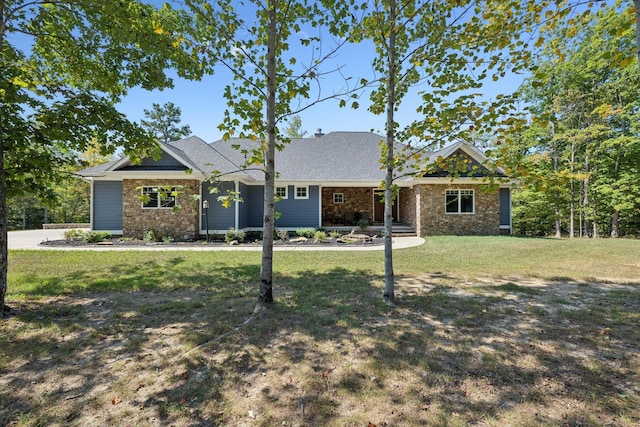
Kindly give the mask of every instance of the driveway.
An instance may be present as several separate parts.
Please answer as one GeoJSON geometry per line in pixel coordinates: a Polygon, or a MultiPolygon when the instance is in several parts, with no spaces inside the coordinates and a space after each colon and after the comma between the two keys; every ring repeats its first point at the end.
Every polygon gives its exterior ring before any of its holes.
{"type": "MultiPolygon", "coordinates": [[[[8,248],[12,250],[21,249],[72,250],[201,250],[246,250],[261,251],[261,246],[254,247],[250,246],[207,246],[187,247],[159,245],[160,246],[94,246],[72,247],[40,246],[39,244],[46,241],[63,239],[64,229],[12,231],[8,232],[8,248]]],[[[358,250],[384,250],[384,245],[370,246],[358,246],[354,245],[336,246],[317,246],[276,246],[273,250],[295,250],[299,251],[306,250],[345,250],[349,251],[358,250]]],[[[393,239],[393,249],[399,249],[418,246],[424,244],[424,239],[419,237],[397,237],[393,239]]]]}
{"type": "Polygon", "coordinates": [[[63,239],[63,235],[66,229],[35,229],[37,230],[11,231],[8,232],[8,249],[40,249],[39,243],[46,241],[63,239]]]}

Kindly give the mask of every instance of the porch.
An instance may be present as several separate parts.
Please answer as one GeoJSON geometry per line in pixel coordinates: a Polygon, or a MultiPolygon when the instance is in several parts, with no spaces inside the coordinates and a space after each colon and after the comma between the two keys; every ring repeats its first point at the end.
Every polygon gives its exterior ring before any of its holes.
{"type": "MultiPolygon", "coordinates": [[[[366,187],[322,187],[322,218],[321,223],[324,228],[332,230],[345,231],[357,230],[365,226],[367,231],[376,231],[382,234],[384,229],[384,204],[383,191],[376,188],[366,187]]],[[[416,236],[415,228],[409,225],[412,221],[401,212],[399,200],[399,194],[392,206],[393,228],[393,235],[399,235],[416,236]]]]}

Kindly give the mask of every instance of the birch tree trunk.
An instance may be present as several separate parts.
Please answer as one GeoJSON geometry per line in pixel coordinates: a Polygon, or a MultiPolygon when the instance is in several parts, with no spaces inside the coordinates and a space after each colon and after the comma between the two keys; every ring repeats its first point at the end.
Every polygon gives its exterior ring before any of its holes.
{"type": "MultiPolygon", "coordinates": [[[[8,238],[6,200],[5,174],[4,163],[4,139],[3,132],[0,132],[0,318],[4,317],[5,313],[5,300],[7,288],[8,260],[8,238]]],[[[4,49],[5,24],[3,11],[5,7],[4,0],[0,0],[0,51],[4,49]]],[[[4,123],[4,117],[2,117],[2,111],[0,108],[0,123],[4,123]]]]}
{"type": "Polygon", "coordinates": [[[385,253],[384,258],[385,286],[383,296],[389,303],[395,300],[393,263],[392,240],[393,213],[392,215],[393,201],[394,139],[395,126],[394,123],[395,99],[396,73],[396,5],[395,0],[391,0],[389,4],[389,19],[392,24],[389,33],[388,61],[389,71],[387,85],[387,92],[386,151],[386,170],[385,185],[384,224],[384,249],[385,253]]]}
{"type": "MultiPolygon", "coordinates": [[[[5,172],[4,165],[4,139],[0,131],[0,318],[5,317],[5,310],[8,312],[5,302],[7,287],[8,261],[8,238],[6,202],[5,172]]],[[[0,38],[0,48],[2,44],[0,38]]],[[[3,119],[0,115],[0,121],[3,119]]]]}
{"type": "Polygon", "coordinates": [[[255,311],[259,312],[273,305],[273,253],[275,206],[275,162],[276,116],[276,58],[277,24],[276,7],[275,0],[268,0],[268,26],[267,81],[267,113],[267,128],[265,154],[264,216],[263,221],[263,238],[259,296],[255,311]]]}

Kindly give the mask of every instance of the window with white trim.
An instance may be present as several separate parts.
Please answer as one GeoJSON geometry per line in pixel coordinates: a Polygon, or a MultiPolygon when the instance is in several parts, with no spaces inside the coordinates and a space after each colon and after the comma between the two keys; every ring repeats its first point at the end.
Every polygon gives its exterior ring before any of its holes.
{"type": "Polygon", "coordinates": [[[474,214],[474,190],[457,190],[445,190],[445,212],[449,214],[474,214]]]}
{"type": "Polygon", "coordinates": [[[342,193],[333,193],[333,203],[335,204],[339,204],[344,203],[344,194],[342,193]]]}
{"type": "Polygon", "coordinates": [[[142,208],[155,209],[160,208],[164,208],[168,209],[176,207],[176,199],[179,189],[176,187],[146,186],[148,187],[142,187],[142,208]]]}
{"type": "Polygon", "coordinates": [[[295,189],[295,199],[308,199],[309,197],[308,192],[308,188],[309,187],[305,186],[300,187],[296,186],[295,189]]]}
{"type": "Polygon", "coordinates": [[[286,186],[279,186],[275,188],[275,196],[281,199],[288,199],[288,187],[286,186]]]}

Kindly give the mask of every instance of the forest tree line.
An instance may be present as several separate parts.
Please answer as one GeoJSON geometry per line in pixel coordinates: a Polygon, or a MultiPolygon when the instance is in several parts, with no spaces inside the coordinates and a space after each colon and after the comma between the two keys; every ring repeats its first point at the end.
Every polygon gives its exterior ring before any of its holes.
{"type": "MultiPolygon", "coordinates": [[[[636,50],[635,29],[631,18],[635,10],[631,4],[623,7],[621,3],[600,10],[578,25],[557,28],[537,57],[533,75],[519,92],[530,122],[513,133],[511,141],[493,149],[505,164],[515,166],[508,168],[510,176],[517,179],[519,186],[513,191],[513,235],[571,237],[636,237],[640,235],[640,99],[640,78],[636,56],[624,54],[636,50]]],[[[89,222],[89,185],[72,175],[75,171],[110,159],[98,155],[98,148],[90,148],[84,153],[78,153],[76,165],[68,166],[67,178],[53,186],[46,196],[31,194],[9,197],[7,205],[8,230],[40,228],[43,223],[89,222]]],[[[173,126],[177,128],[180,121],[180,109],[169,103],[162,107],[155,105],[153,111],[145,111],[147,119],[156,123],[145,123],[149,129],[173,126]]],[[[158,140],[165,140],[167,135],[158,135],[158,140]]]]}
{"type": "Polygon", "coordinates": [[[558,28],[537,62],[535,74],[521,90],[522,100],[528,104],[532,115],[529,125],[513,137],[514,141],[505,153],[518,164],[515,175],[520,181],[521,187],[513,193],[513,232],[518,235],[543,235],[577,237],[599,237],[640,236],[640,75],[636,56],[624,54],[636,50],[635,29],[631,19],[636,9],[630,4],[624,8],[617,5],[602,9],[579,27],[558,28]]]}

